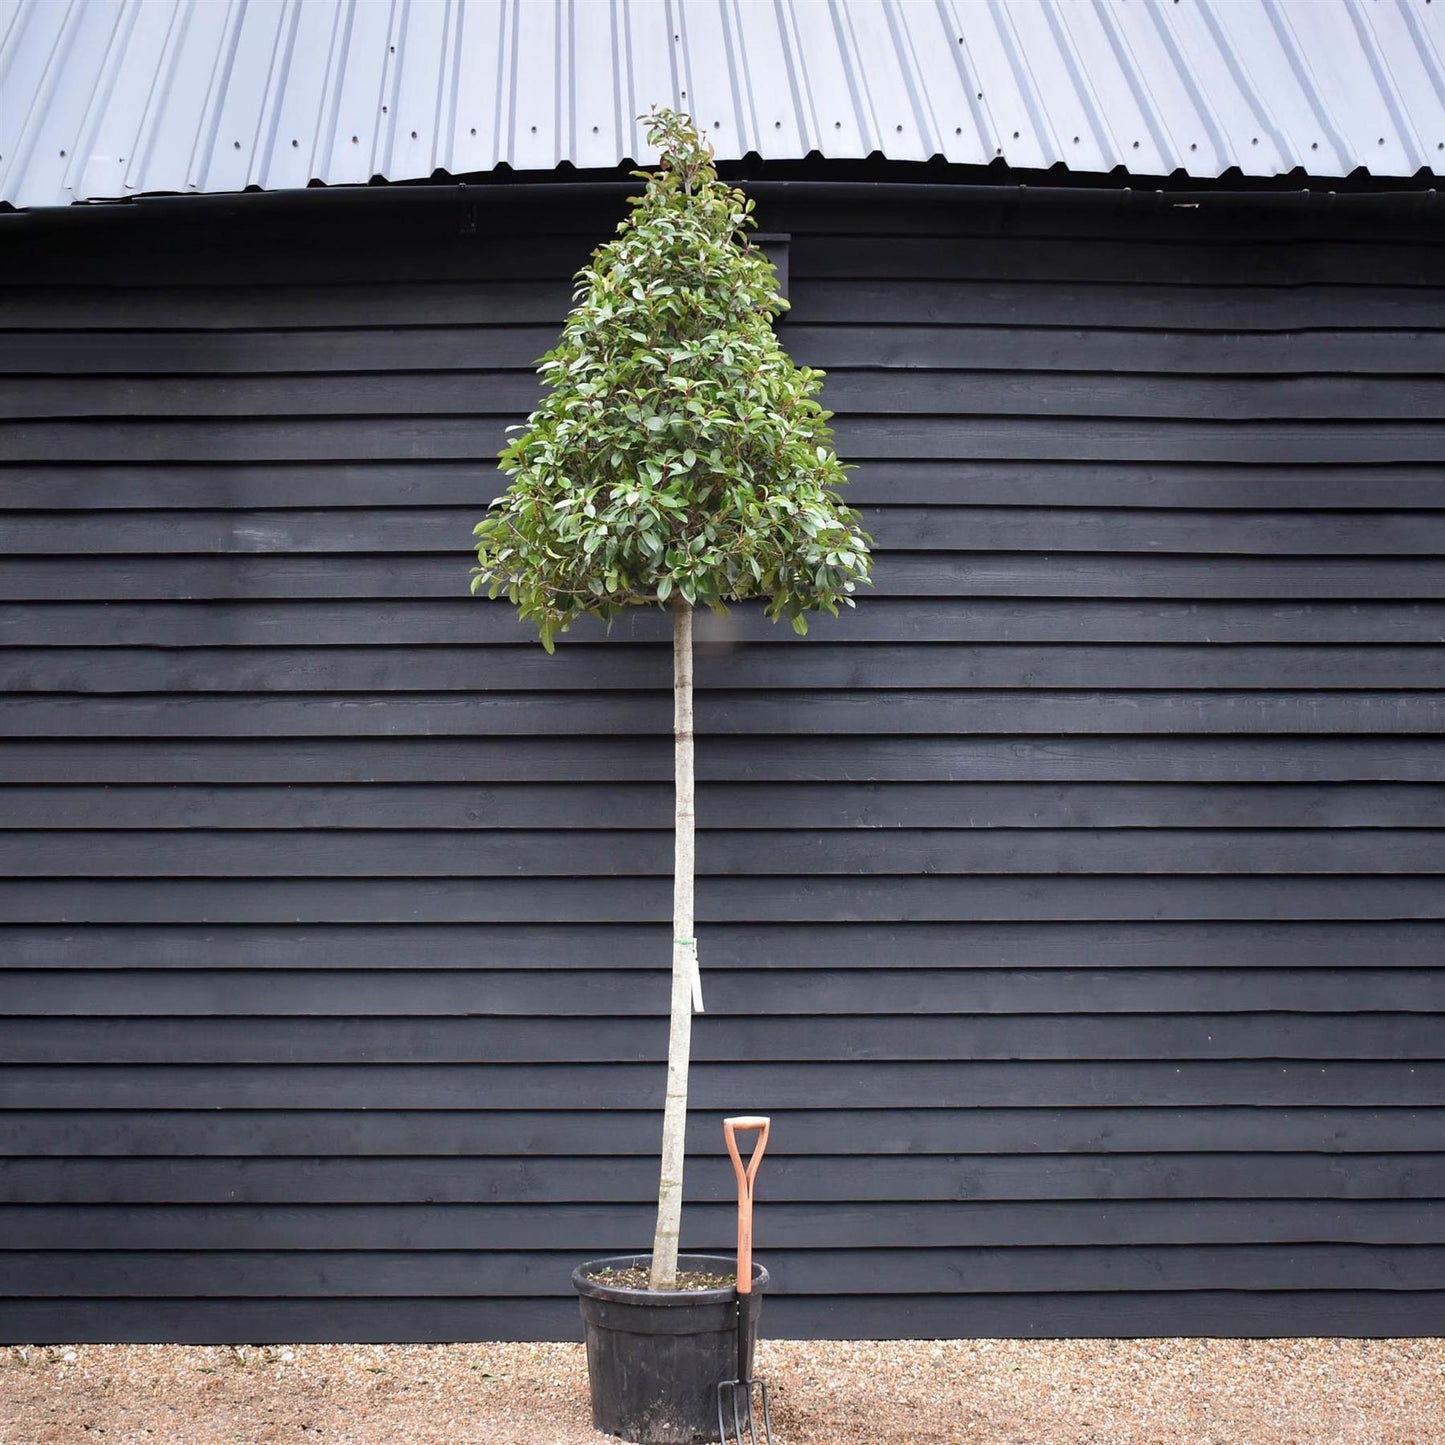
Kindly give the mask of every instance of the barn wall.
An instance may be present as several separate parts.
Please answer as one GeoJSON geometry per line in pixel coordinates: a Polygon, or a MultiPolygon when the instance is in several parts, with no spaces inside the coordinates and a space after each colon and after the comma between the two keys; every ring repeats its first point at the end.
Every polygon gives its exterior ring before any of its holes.
{"type": "MultiPolygon", "coordinates": [[[[791,235],[791,354],[831,373],[825,396],[879,551],[875,591],[802,643],[743,608],[700,657],[700,921],[709,1013],[698,1022],[686,1247],[726,1247],[732,1227],[720,1115],[768,1111],[776,1140],[759,1186],[758,1248],[777,1280],[768,1328],[796,1335],[1434,1334],[1445,1302],[1441,868],[1445,495],[1445,266],[1433,226],[1222,210],[989,205],[768,192],[763,225],[791,235]]],[[[582,1257],[646,1247],[665,1042],[670,726],[665,618],[581,631],[549,660],[501,605],[466,597],[469,526],[501,485],[487,462],[536,394],[531,362],[554,338],[574,269],[619,213],[612,200],[340,209],[315,210],[2,219],[3,675],[0,1092],[0,1333],[13,1339],[423,1339],[575,1336],[568,1272],[582,1257]]]]}

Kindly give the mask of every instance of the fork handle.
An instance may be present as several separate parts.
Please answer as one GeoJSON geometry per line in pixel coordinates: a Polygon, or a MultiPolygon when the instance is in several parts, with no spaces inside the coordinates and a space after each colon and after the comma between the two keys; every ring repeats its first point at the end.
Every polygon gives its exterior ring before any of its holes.
{"type": "Polygon", "coordinates": [[[725,1140],[737,1180],[738,1198],[737,1293],[744,1296],[752,1290],[752,1213],[755,1179],[765,1151],[770,1129],[770,1119],[766,1116],[736,1116],[724,1120],[725,1140]],[[757,1134],[748,1163],[744,1164],[739,1148],[738,1134],[757,1134]]]}

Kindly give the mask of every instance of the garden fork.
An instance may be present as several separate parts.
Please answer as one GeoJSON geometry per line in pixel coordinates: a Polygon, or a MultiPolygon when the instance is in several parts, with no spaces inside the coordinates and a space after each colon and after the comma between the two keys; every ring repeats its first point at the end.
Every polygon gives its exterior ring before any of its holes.
{"type": "Polygon", "coordinates": [[[736,1283],[737,1305],[737,1377],[718,1384],[718,1433],[723,1445],[759,1445],[754,1397],[756,1391],[762,1410],[762,1445],[773,1445],[767,1383],[751,1375],[759,1303],[752,1294],[752,1211],[755,1179],[767,1142],[771,1120],[763,1116],[740,1116],[724,1120],[724,1133],[738,1185],[738,1234],[736,1283]],[[739,1152],[737,1133],[757,1131],[758,1136],[746,1168],[739,1152]]]}

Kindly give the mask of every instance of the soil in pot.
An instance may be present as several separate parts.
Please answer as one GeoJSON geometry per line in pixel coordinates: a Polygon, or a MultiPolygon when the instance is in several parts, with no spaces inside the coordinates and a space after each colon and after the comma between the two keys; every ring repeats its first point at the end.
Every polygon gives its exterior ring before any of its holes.
{"type": "MultiPolygon", "coordinates": [[[[650,1268],[645,1264],[616,1269],[603,1264],[590,1277],[595,1283],[633,1290],[650,1290],[650,1268]]],[[[698,1270],[678,1271],[674,1288],[678,1292],[693,1292],[717,1289],[732,1289],[736,1281],[735,1273],[698,1270]]]]}

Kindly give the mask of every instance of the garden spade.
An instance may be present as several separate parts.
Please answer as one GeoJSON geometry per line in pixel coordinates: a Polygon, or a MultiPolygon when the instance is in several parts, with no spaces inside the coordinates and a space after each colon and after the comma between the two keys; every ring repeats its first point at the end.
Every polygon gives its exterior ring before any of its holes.
{"type": "Polygon", "coordinates": [[[734,1379],[722,1381],[718,1387],[718,1432],[723,1445],[759,1445],[754,1395],[759,1399],[762,1415],[762,1443],[772,1445],[767,1383],[751,1375],[758,1311],[752,1292],[752,1213],[755,1178],[767,1144],[771,1119],[763,1116],[741,1116],[724,1119],[725,1139],[738,1184],[738,1233],[736,1283],[737,1305],[737,1373],[734,1379]],[[738,1133],[758,1133],[748,1162],[745,1167],[738,1145],[738,1133]]]}

